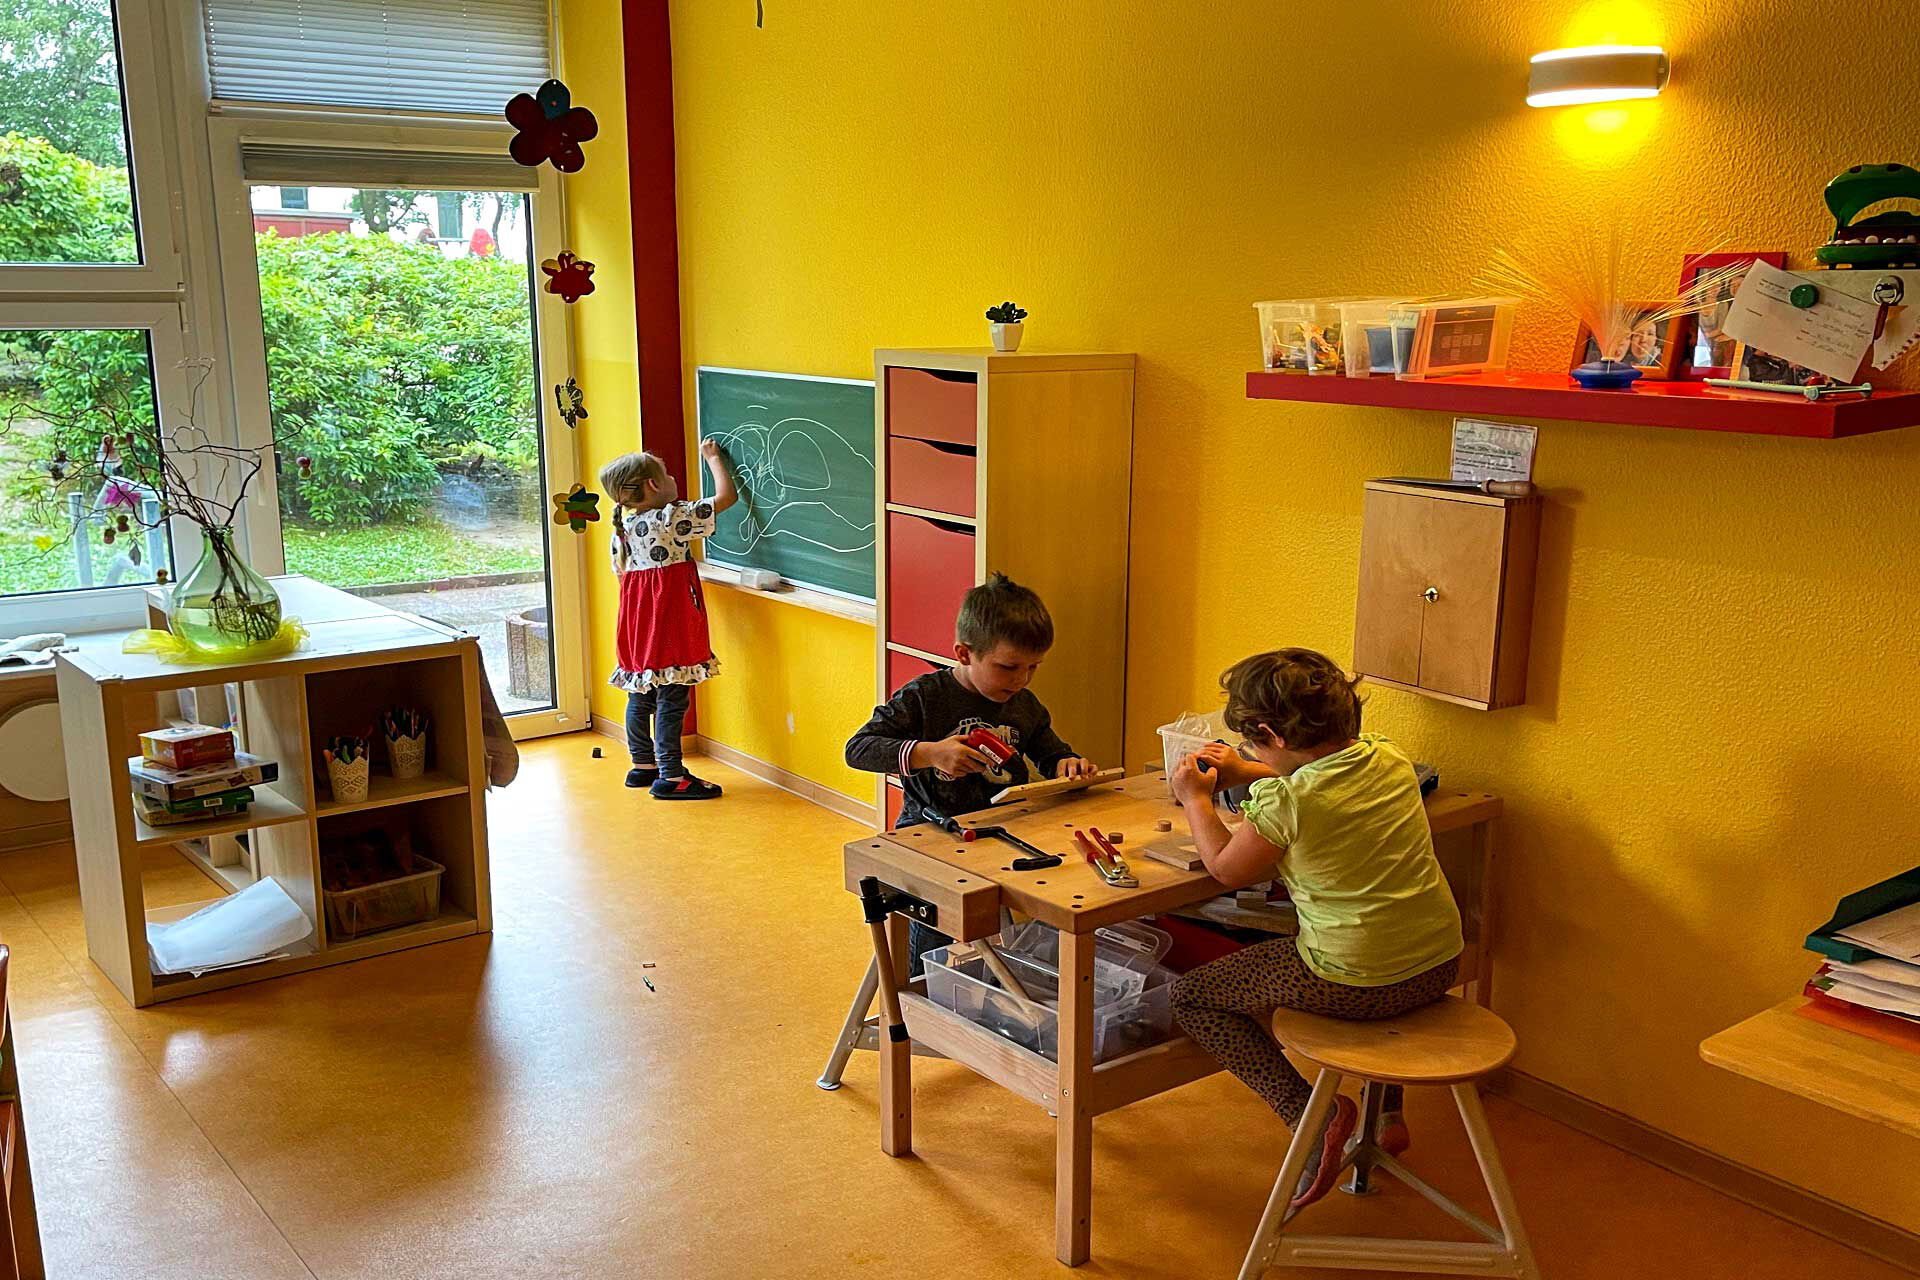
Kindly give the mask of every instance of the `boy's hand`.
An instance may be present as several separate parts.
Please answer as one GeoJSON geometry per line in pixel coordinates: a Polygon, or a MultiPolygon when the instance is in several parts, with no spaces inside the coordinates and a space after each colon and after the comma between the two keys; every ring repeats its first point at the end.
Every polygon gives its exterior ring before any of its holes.
{"type": "Polygon", "coordinates": [[[1213,778],[1219,775],[1202,773],[1199,767],[1200,757],[1196,755],[1187,755],[1176,765],[1170,781],[1173,792],[1182,804],[1210,800],[1214,791],[1213,778]]]}
{"type": "Polygon", "coordinates": [[[926,763],[952,777],[962,777],[983,772],[992,766],[992,762],[982,753],[965,742],[962,735],[956,735],[942,740],[923,742],[918,750],[925,753],[926,763]]]}
{"type": "Polygon", "coordinates": [[[704,459],[710,462],[720,459],[725,456],[719,441],[711,436],[703,439],[700,445],[700,451],[704,459]]]}
{"type": "Polygon", "coordinates": [[[1206,745],[1194,757],[1201,763],[1210,767],[1219,780],[1219,786],[1226,787],[1237,785],[1247,780],[1243,767],[1246,763],[1234,749],[1225,743],[1214,742],[1206,745]]]}
{"type": "Polygon", "coordinates": [[[1054,775],[1056,779],[1078,778],[1097,772],[1096,767],[1092,761],[1079,756],[1070,756],[1060,760],[1056,765],[1054,775]]]}

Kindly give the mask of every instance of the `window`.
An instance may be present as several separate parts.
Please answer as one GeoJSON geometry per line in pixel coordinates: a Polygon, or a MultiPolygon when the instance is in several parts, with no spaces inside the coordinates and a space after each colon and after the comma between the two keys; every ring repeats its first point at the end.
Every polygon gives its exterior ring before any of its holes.
{"type": "Polygon", "coordinates": [[[304,210],[309,208],[309,191],[307,187],[291,186],[282,186],[280,190],[280,207],[289,210],[304,210]]]}
{"type": "Polygon", "coordinates": [[[437,196],[438,234],[443,239],[462,239],[463,216],[467,197],[459,193],[443,192],[437,196]]]}
{"type": "Polygon", "coordinates": [[[141,258],[128,158],[129,154],[115,17],[111,0],[11,0],[0,25],[0,264],[138,264],[141,258]]]}

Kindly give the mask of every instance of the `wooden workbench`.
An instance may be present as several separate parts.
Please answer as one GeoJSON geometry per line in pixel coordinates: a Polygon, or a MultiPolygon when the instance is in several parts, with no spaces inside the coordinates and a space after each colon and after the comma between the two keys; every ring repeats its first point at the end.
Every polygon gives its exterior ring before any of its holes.
{"type": "Polygon", "coordinates": [[[1699,1050],[1705,1062],[1909,1135],[1920,1138],[1920,1054],[1802,1016],[1798,1011],[1808,1000],[1798,995],[1704,1040],[1699,1050]]]}
{"type": "MultiPolygon", "coordinates": [[[[1003,906],[1060,929],[1059,1062],[1053,1062],[933,1003],[919,984],[908,985],[907,921],[897,913],[888,918],[891,955],[911,1044],[871,1036],[880,1055],[881,1147],[891,1156],[911,1154],[910,1058],[916,1045],[937,1051],[1050,1111],[1056,1118],[1056,1254],[1068,1266],[1086,1261],[1090,1253],[1092,1118],[1220,1071],[1221,1066],[1184,1035],[1102,1063],[1093,1063],[1093,932],[1100,927],[1172,910],[1221,894],[1224,888],[1205,873],[1176,870],[1144,856],[1140,849],[1156,841],[1191,842],[1162,774],[1144,774],[1118,784],[989,810],[959,819],[966,826],[997,824],[1066,860],[1058,868],[1013,872],[1014,846],[990,838],[968,843],[931,827],[916,827],[848,842],[844,850],[845,884],[854,893],[864,876],[934,905],[932,926],[966,943],[999,933],[1003,906]],[[1138,888],[1110,887],[1075,850],[1070,829],[1076,826],[1120,832],[1138,888]],[[1155,833],[1157,820],[1173,819],[1173,834],[1155,833]]],[[[1428,797],[1427,810],[1434,832],[1471,831],[1478,864],[1472,886],[1453,885],[1474,895],[1462,908],[1477,924],[1460,972],[1485,990],[1490,899],[1491,824],[1502,813],[1502,800],[1490,794],[1449,791],[1428,797]]]]}

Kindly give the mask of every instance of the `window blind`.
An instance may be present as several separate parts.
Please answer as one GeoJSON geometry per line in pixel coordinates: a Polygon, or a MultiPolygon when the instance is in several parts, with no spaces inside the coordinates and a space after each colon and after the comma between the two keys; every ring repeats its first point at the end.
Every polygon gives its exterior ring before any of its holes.
{"type": "Polygon", "coordinates": [[[205,0],[206,39],[213,97],[227,100],[389,108],[417,111],[498,115],[513,94],[532,91],[551,74],[546,0],[205,0]]]}

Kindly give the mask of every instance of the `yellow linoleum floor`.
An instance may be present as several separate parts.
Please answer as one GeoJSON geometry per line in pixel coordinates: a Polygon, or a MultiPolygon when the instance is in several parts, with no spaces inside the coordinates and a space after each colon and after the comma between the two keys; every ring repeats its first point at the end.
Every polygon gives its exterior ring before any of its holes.
{"type": "MultiPolygon", "coordinates": [[[[840,887],[839,847],[854,825],[708,761],[700,769],[730,789],[720,803],[668,806],[622,788],[622,754],[600,738],[578,735],[528,745],[519,782],[491,798],[495,933],[134,1012],[86,960],[70,849],[0,854],[0,940],[12,947],[16,1030],[47,1258],[54,1280],[269,1280],[462,1277],[1052,1277],[1052,1125],[1042,1112],[951,1064],[916,1060],[917,1158],[895,1162],[878,1152],[873,1057],[857,1054],[837,1094],[813,1086],[868,952],[855,903],[840,887]]],[[[1588,1139],[1497,1097],[1487,1106],[1549,1280],[1649,1277],[1886,1280],[1905,1274],[1588,1139]]],[[[1219,1076],[1097,1120],[1094,1258],[1081,1275],[1178,1280],[1234,1274],[1286,1142],[1281,1124],[1230,1077],[1219,1076]]],[[[1440,1092],[1410,1091],[1416,1169],[1452,1191],[1473,1186],[1466,1143],[1440,1092]]],[[[1313,1212],[1324,1230],[1445,1231],[1447,1220],[1394,1183],[1367,1201],[1337,1195],[1313,1212]]],[[[149,905],[208,897],[206,880],[170,855],[155,855],[147,877],[149,905]]]]}

